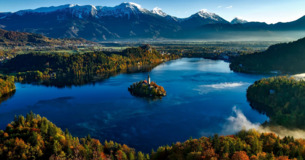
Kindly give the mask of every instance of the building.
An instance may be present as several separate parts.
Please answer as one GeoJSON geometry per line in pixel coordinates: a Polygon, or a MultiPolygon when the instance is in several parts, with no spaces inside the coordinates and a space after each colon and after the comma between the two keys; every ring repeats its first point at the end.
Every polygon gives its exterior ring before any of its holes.
{"type": "Polygon", "coordinates": [[[151,80],[149,75],[149,73],[147,79],[149,85],[151,82],[151,80]]]}

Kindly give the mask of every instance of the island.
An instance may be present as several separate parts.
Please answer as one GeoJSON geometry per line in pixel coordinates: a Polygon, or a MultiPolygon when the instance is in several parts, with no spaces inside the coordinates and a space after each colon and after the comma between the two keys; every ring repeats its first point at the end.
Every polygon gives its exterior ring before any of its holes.
{"type": "Polygon", "coordinates": [[[166,92],[163,87],[156,84],[155,82],[151,82],[151,81],[149,74],[147,80],[145,80],[133,83],[128,89],[129,92],[133,95],[143,97],[152,97],[156,98],[157,97],[161,97],[166,96],[166,92]]]}

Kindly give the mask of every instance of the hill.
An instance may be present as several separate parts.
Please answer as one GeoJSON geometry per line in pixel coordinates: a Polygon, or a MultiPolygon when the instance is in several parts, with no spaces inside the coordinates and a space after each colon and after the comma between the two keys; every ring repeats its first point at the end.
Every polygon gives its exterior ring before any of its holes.
{"type": "MultiPolygon", "coordinates": [[[[125,145],[121,145],[111,141],[109,142],[106,141],[103,146],[99,140],[94,139],[89,136],[82,138],[73,137],[67,130],[64,132],[54,124],[43,117],[30,113],[25,117],[21,116],[15,117],[15,119],[12,123],[8,124],[5,130],[0,130],[0,159],[120,159],[120,157],[131,157],[129,158],[136,157],[135,151],[125,145]]],[[[137,157],[141,158],[144,157],[143,153],[139,152],[137,157]]]]}
{"type": "Polygon", "coordinates": [[[0,46],[44,46],[59,45],[78,44],[93,44],[93,42],[87,41],[88,40],[77,38],[79,39],[73,38],[75,39],[67,39],[69,38],[63,39],[59,39],[49,38],[40,34],[31,33],[21,32],[9,31],[1,29],[0,30],[0,46]]]}
{"type": "Polygon", "coordinates": [[[272,78],[262,79],[256,82],[248,88],[247,93],[247,98],[250,103],[251,107],[258,111],[267,115],[270,119],[268,124],[273,125],[278,125],[283,126],[289,128],[299,128],[304,129],[305,127],[304,123],[305,113],[305,95],[304,91],[305,87],[305,81],[287,77],[270,77],[272,78]]]}
{"type": "Polygon", "coordinates": [[[287,43],[283,43],[270,46],[266,51],[252,54],[248,55],[239,56],[232,60],[230,67],[233,71],[239,72],[252,73],[278,73],[283,74],[298,73],[305,72],[305,66],[302,64],[305,59],[305,38],[298,40],[294,42],[287,43]]]}

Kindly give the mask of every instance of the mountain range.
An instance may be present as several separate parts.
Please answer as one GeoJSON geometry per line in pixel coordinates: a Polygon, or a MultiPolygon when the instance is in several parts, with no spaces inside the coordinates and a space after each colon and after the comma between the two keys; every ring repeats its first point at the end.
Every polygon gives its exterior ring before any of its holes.
{"type": "Polygon", "coordinates": [[[293,22],[272,24],[257,22],[250,22],[236,18],[230,22],[226,20],[219,15],[202,10],[194,14],[187,18],[178,18],[167,14],[159,8],[155,8],[152,10],[143,9],[139,4],[128,2],[130,3],[122,3],[113,7],[86,5],[83,6],[71,4],[59,6],[45,7],[39,8],[32,10],[23,10],[15,12],[0,13],[0,28],[13,31],[29,32],[42,34],[49,37],[58,38],[83,38],[95,41],[111,40],[142,39],[206,39],[233,35],[237,32],[245,33],[252,32],[259,32],[266,36],[265,32],[299,31],[300,32],[305,29],[305,16],[293,22]]]}

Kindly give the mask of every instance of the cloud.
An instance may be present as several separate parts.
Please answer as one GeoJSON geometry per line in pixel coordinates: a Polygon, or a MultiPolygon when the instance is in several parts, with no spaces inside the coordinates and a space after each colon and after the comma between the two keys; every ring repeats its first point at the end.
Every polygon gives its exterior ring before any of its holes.
{"type": "Polygon", "coordinates": [[[195,89],[194,90],[199,92],[199,94],[204,94],[208,93],[212,91],[227,89],[230,89],[238,87],[245,85],[249,85],[249,83],[241,82],[234,82],[232,83],[226,82],[224,83],[213,84],[205,85],[201,85],[199,86],[195,89]]]}
{"type": "Polygon", "coordinates": [[[232,9],[234,7],[231,5],[226,7],[228,9],[232,9]]]}
{"type": "Polygon", "coordinates": [[[261,126],[260,125],[259,123],[254,123],[250,122],[242,112],[242,111],[236,108],[236,106],[235,105],[232,109],[233,111],[233,115],[227,118],[227,122],[224,124],[223,129],[221,133],[225,135],[235,134],[237,132],[243,129],[249,130],[250,129],[257,129],[261,126]]]}
{"type": "Polygon", "coordinates": [[[304,139],[305,137],[305,131],[300,129],[288,129],[284,127],[280,126],[273,126],[271,127],[261,127],[257,130],[260,132],[271,132],[276,134],[280,137],[282,138],[286,136],[292,136],[297,139],[301,138],[304,139]]]}
{"type": "Polygon", "coordinates": [[[227,118],[227,122],[225,123],[221,132],[222,135],[231,135],[236,133],[243,129],[247,130],[252,129],[256,129],[258,132],[263,133],[274,133],[280,137],[282,138],[286,136],[292,136],[297,139],[300,138],[305,138],[305,131],[300,129],[288,129],[282,126],[272,126],[266,127],[262,126],[258,123],[254,123],[250,122],[242,112],[242,111],[238,109],[237,109],[235,105],[232,109],[233,113],[230,117],[227,118]]]}
{"type": "Polygon", "coordinates": [[[222,6],[217,6],[217,8],[222,8],[222,6]]]}
{"type": "Polygon", "coordinates": [[[241,86],[247,83],[239,82],[229,83],[225,82],[225,83],[214,84],[208,85],[202,85],[203,87],[207,87],[216,89],[220,89],[233,88],[241,86]]]}

